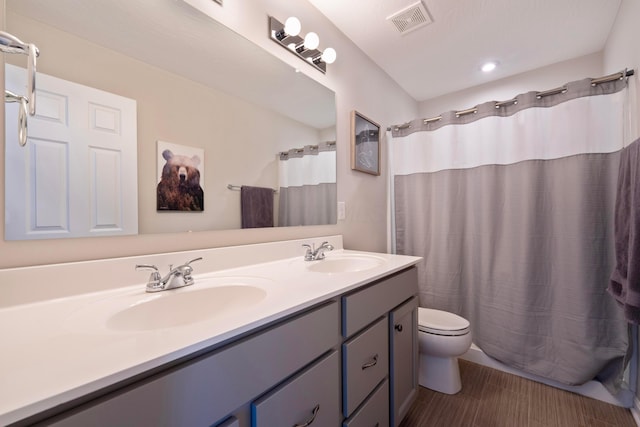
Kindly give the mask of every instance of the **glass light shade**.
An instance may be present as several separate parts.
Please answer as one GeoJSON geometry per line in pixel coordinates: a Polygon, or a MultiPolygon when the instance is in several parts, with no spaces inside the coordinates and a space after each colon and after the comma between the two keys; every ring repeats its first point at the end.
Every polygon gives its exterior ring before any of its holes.
{"type": "Polygon", "coordinates": [[[319,45],[319,37],[316,33],[312,32],[310,32],[305,35],[304,40],[304,45],[305,49],[310,49],[308,50],[316,49],[319,45]]]}
{"type": "Polygon", "coordinates": [[[298,18],[294,17],[289,17],[285,22],[284,30],[287,35],[292,36],[296,36],[300,33],[301,29],[301,24],[298,18]]]}
{"type": "Polygon", "coordinates": [[[337,54],[335,50],[333,48],[329,47],[330,48],[326,48],[322,54],[321,58],[324,62],[328,64],[332,64],[336,60],[337,54]]]}

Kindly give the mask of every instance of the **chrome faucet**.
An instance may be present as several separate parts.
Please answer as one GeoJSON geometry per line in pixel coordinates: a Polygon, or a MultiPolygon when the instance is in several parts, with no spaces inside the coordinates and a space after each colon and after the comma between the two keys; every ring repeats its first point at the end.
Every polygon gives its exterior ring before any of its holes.
{"type": "Polygon", "coordinates": [[[158,269],[155,265],[150,265],[144,264],[136,265],[136,270],[141,269],[148,269],[153,270],[149,278],[146,288],[146,292],[157,292],[192,285],[194,282],[192,275],[193,269],[190,264],[196,261],[202,260],[202,256],[174,268],[170,264],[168,274],[162,278],[158,269]]]}
{"type": "Polygon", "coordinates": [[[310,261],[321,260],[325,258],[325,251],[330,251],[334,249],[334,247],[325,241],[316,249],[314,244],[308,245],[310,244],[303,244],[302,246],[307,248],[306,252],[304,257],[305,261],[310,261]]]}

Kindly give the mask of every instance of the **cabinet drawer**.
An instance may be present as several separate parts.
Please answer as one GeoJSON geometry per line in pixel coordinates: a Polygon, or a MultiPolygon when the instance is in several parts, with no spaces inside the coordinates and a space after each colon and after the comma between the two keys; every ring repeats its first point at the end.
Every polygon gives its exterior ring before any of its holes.
{"type": "Polygon", "coordinates": [[[354,413],[352,417],[347,420],[343,423],[343,427],[389,427],[389,384],[388,380],[384,380],[377,388],[371,397],[354,413]]]}
{"type": "Polygon", "coordinates": [[[344,381],[343,410],[346,418],[350,415],[388,374],[388,327],[387,318],[383,317],[372,326],[343,345],[343,371],[344,381]]]}
{"type": "Polygon", "coordinates": [[[207,426],[215,423],[305,366],[339,343],[339,308],[335,301],[256,334],[171,369],[166,373],[162,373],[100,398],[94,403],[88,403],[48,421],[46,425],[65,426],[173,426],[207,426]]]}
{"type": "Polygon", "coordinates": [[[239,421],[234,417],[232,416],[220,424],[214,427],[240,427],[239,421]]]}
{"type": "Polygon", "coordinates": [[[400,304],[418,293],[417,274],[417,269],[413,267],[382,280],[364,289],[342,297],[343,322],[342,327],[342,333],[345,338],[360,330],[383,314],[388,312],[400,304]]]}
{"type": "Polygon", "coordinates": [[[253,427],[294,426],[309,424],[316,426],[339,426],[341,418],[339,393],[340,385],[340,361],[337,350],[283,385],[277,388],[251,405],[253,427]]]}

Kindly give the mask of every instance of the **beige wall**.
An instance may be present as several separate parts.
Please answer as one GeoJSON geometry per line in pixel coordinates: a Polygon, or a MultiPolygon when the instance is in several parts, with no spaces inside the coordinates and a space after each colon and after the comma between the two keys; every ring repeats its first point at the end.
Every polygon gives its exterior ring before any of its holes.
{"type": "Polygon", "coordinates": [[[478,104],[494,100],[499,101],[508,100],[519,94],[535,90],[542,91],[560,86],[568,82],[588,77],[599,77],[604,74],[602,63],[603,57],[601,52],[565,61],[513,76],[428,100],[419,104],[420,117],[425,118],[436,116],[443,112],[470,108],[478,104]]]}
{"type": "MultiPolygon", "coordinates": [[[[208,0],[200,3],[215,12],[217,19],[264,48],[336,92],[337,110],[338,200],[346,202],[346,219],[336,225],[269,229],[205,231],[201,232],[152,234],[136,236],[27,242],[0,242],[0,267],[8,267],[194,249],[310,237],[333,234],[343,234],[346,248],[384,252],[386,248],[386,166],[383,165],[381,178],[350,171],[349,128],[349,114],[354,108],[385,127],[416,116],[418,104],[411,98],[323,16],[306,1],[284,2],[273,0],[255,0],[243,2],[226,2],[223,8],[208,0]],[[268,39],[266,27],[267,14],[285,19],[292,14],[298,16],[306,28],[314,30],[321,36],[322,46],[332,46],[338,51],[338,58],[325,75],[301,63],[299,59],[284,50],[268,39]]],[[[175,129],[161,129],[167,136],[168,142],[180,143],[181,138],[175,129]]],[[[4,174],[0,172],[0,193],[4,201],[4,174]]],[[[0,164],[4,164],[4,150],[0,151],[0,164]]],[[[4,223],[4,212],[0,211],[0,223],[4,223]]],[[[0,109],[0,115],[4,117],[4,104],[0,109]]],[[[118,83],[127,86],[126,79],[118,83]]]]}
{"type": "Polygon", "coordinates": [[[640,0],[623,0],[618,15],[604,49],[604,65],[605,73],[614,73],[626,68],[635,69],[635,75],[630,78],[632,94],[630,100],[634,106],[629,116],[630,126],[628,130],[627,141],[631,142],[640,137],[640,119],[638,115],[638,100],[640,100],[640,27],[637,22],[640,17],[640,0]]]}

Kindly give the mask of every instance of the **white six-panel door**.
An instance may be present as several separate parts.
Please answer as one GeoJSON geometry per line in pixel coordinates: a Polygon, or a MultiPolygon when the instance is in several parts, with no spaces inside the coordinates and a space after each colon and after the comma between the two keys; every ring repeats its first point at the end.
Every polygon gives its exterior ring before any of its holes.
{"type": "MultiPolygon", "coordinates": [[[[137,234],[137,126],[136,101],[106,92],[43,74],[37,73],[37,115],[28,118],[28,140],[25,148],[18,145],[18,104],[6,104],[5,140],[5,239],[12,240],[131,234],[137,234]]],[[[18,94],[26,93],[26,69],[6,64],[6,89],[18,94]]]]}

